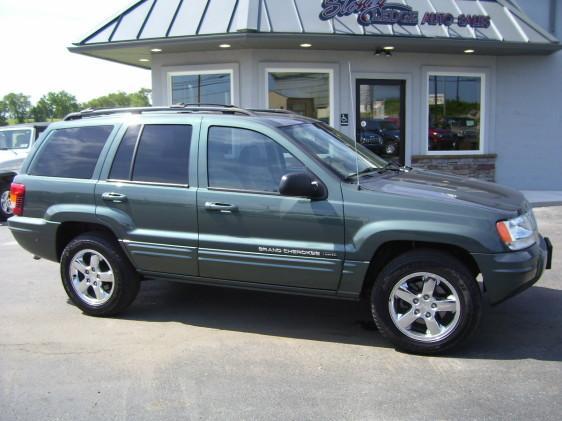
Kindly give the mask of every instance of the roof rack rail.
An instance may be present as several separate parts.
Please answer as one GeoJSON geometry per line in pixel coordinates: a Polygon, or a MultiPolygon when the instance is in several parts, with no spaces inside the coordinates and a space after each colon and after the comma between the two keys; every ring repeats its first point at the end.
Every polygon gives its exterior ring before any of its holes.
{"type": "Polygon", "coordinates": [[[249,111],[257,113],[261,113],[280,114],[284,114],[294,115],[298,114],[290,110],[284,109],[248,109],[248,111],[249,111]]]}
{"type": "Polygon", "coordinates": [[[78,120],[84,118],[94,117],[117,114],[138,114],[154,112],[177,112],[186,113],[209,112],[228,114],[240,114],[248,116],[255,115],[251,112],[233,105],[209,104],[178,104],[167,107],[142,107],[120,108],[91,108],[67,115],[63,120],[66,121],[78,120]]]}

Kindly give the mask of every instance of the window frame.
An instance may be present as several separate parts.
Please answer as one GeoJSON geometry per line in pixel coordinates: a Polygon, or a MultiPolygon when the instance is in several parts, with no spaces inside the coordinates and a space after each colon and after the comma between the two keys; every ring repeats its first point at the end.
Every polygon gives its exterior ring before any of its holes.
{"type": "Polygon", "coordinates": [[[487,132],[487,99],[486,95],[487,89],[487,74],[483,71],[470,71],[440,70],[438,71],[430,70],[425,72],[425,96],[423,96],[424,117],[422,138],[425,146],[422,149],[426,155],[433,156],[445,156],[449,155],[453,156],[474,155],[482,155],[486,153],[487,140],[486,136],[487,132]],[[430,84],[430,78],[433,76],[458,77],[478,77],[481,79],[480,94],[480,127],[479,150],[452,150],[450,151],[442,150],[433,151],[429,150],[429,120],[430,110],[429,106],[430,84]]]}
{"type": "Polygon", "coordinates": [[[174,105],[173,99],[172,80],[173,76],[188,76],[211,75],[229,74],[230,78],[230,104],[225,105],[234,105],[238,102],[236,95],[237,92],[235,84],[235,77],[236,69],[232,66],[211,68],[209,67],[202,68],[194,67],[183,70],[172,70],[166,72],[166,82],[167,102],[169,106],[174,105]]]}
{"type": "Polygon", "coordinates": [[[221,128],[233,129],[249,131],[256,133],[272,141],[279,147],[283,149],[293,157],[298,162],[303,166],[304,170],[310,174],[314,179],[326,187],[324,182],[302,162],[302,160],[297,157],[291,152],[272,137],[252,128],[242,127],[231,125],[212,124],[207,127],[205,147],[205,160],[206,158],[205,166],[207,182],[207,189],[210,191],[219,191],[235,193],[240,193],[260,195],[280,197],[287,197],[282,195],[278,192],[270,192],[258,190],[236,189],[221,187],[213,187],[210,185],[209,168],[209,150],[210,138],[209,134],[212,128],[216,127],[221,128]]]}
{"type": "Polygon", "coordinates": [[[124,131],[118,138],[114,152],[110,161],[106,180],[107,182],[137,185],[160,186],[165,187],[188,188],[190,187],[189,181],[192,163],[192,146],[193,142],[198,140],[194,136],[196,128],[194,124],[188,123],[167,123],[152,122],[148,123],[132,123],[126,126],[124,131]],[[140,143],[144,130],[147,125],[158,126],[166,125],[179,126],[191,126],[191,137],[188,149],[188,183],[184,184],[142,181],[132,180],[137,157],[140,143]],[[120,147],[130,127],[135,125],[139,125],[140,127],[135,143],[131,163],[129,169],[129,180],[111,178],[111,173],[120,147]]]}
{"type": "Polygon", "coordinates": [[[335,81],[335,69],[330,67],[291,67],[269,66],[264,67],[265,77],[264,86],[265,84],[264,94],[265,108],[269,110],[269,77],[270,73],[291,73],[328,74],[329,78],[328,89],[329,87],[329,105],[330,111],[328,124],[332,127],[336,128],[336,120],[335,81]]]}

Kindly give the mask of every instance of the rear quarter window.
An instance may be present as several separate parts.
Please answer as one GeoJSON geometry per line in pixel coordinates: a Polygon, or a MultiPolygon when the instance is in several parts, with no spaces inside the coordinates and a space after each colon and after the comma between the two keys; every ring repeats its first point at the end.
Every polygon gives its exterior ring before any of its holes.
{"type": "Polygon", "coordinates": [[[113,126],[90,126],[88,127],[67,128],[55,130],[49,137],[34,159],[28,174],[39,176],[84,179],[91,179],[101,152],[113,129],[113,126]]]}

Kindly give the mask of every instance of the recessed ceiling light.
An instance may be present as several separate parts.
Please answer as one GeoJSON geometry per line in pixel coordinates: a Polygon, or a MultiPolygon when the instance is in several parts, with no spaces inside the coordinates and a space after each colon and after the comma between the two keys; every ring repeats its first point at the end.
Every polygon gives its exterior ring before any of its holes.
{"type": "Polygon", "coordinates": [[[156,48],[152,48],[154,49],[149,50],[154,53],[158,53],[162,52],[162,49],[156,48]]]}
{"type": "Polygon", "coordinates": [[[473,49],[468,49],[464,50],[464,53],[467,54],[474,54],[475,52],[475,50],[473,49]]]}
{"type": "Polygon", "coordinates": [[[151,60],[144,58],[139,59],[140,62],[148,62],[151,60]]]}
{"type": "Polygon", "coordinates": [[[220,44],[219,47],[222,48],[231,48],[231,45],[229,44],[220,44]]]}
{"type": "Polygon", "coordinates": [[[395,47],[393,46],[386,46],[382,48],[386,51],[391,51],[395,50],[395,47]]]}
{"type": "Polygon", "coordinates": [[[312,44],[308,43],[302,43],[304,44],[300,44],[300,47],[304,48],[308,48],[312,47],[312,44]]]}

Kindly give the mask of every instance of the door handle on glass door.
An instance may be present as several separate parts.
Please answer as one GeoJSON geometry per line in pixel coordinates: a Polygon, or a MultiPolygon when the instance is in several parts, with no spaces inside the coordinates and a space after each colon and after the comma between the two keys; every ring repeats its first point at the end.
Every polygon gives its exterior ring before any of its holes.
{"type": "Polygon", "coordinates": [[[234,205],[222,203],[206,202],[205,205],[205,209],[209,211],[218,211],[222,213],[230,213],[238,211],[238,207],[234,205]]]}
{"type": "Polygon", "coordinates": [[[102,200],[117,203],[122,203],[127,201],[127,196],[123,194],[110,192],[107,192],[102,194],[102,200]]]}

